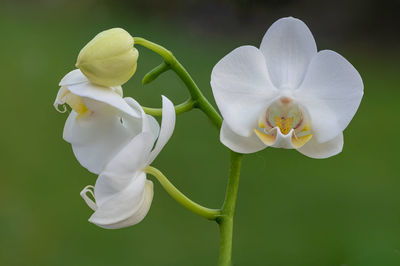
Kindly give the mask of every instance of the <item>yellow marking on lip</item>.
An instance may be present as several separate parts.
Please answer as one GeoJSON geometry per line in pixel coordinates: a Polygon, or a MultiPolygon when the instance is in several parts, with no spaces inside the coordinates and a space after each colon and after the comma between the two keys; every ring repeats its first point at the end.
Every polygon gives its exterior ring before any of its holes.
{"type": "Polygon", "coordinates": [[[257,129],[254,129],[255,134],[256,134],[263,143],[269,146],[273,145],[275,142],[276,138],[277,137],[272,135],[264,133],[257,129]]]}
{"type": "Polygon", "coordinates": [[[306,124],[302,130],[299,132],[309,131],[310,129],[310,124],[306,124]]]}
{"type": "Polygon", "coordinates": [[[68,90],[62,96],[63,100],[77,113],[78,113],[78,118],[84,114],[88,111],[88,109],[84,103],[81,97],[76,95],[72,93],[68,90]]]}
{"type": "Polygon", "coordinates": [[[291,140],[292,142],[293,147],[297,149],[302,147],[304,145],[312,138],[312,134],[311,134],[303,136],[299,137],[298,137],[295,135],[293,135],[291,140]]]}
{"type": "Polygon", "coordinates": [[[290,131],[292,127],[293,119],[293,117],[287,117],[289,118],[284,117],[274,116],[274,121],[277,127],[278,126],[280,129],[282,134],[287,135],[290,131]]]}
{"type": "Polygon", "coordinates": [[[262,118],[261,116],[258,122],[258,126],[261,128],[265,128],[265,125],[262,118]]]}

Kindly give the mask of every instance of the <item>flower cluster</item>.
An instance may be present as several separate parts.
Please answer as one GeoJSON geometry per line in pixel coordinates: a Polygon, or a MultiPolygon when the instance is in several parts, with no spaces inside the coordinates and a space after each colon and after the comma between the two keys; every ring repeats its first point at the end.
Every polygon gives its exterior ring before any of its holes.
{"type": "MultiPolygon", "coordinates": [[[[220,128],[220,141],[233,151],[231,173],[233,178],[239,178],[241,153],[253,153],[269,147],[295,149],[306,156],[314,158],[325,158],[338,154],[343,149],[343,133],[358,109],[363,93],[363,82],[358,72],[345,58],[330,50],[318,51],[313,36],[308,28],[302,21],[291,17],[278,20],[267,31],[259,48],[244,45],[232,51],[216,64],[211,75],[212,90],[222,118],[207,100],[184,68],[167,49],[138,37],[137,42],[162,55],[165,61],[145,76],[144,83],[149,82],[165,71],[172,69],[183,80],[191,95],[190,101],[175,107],[170,100],[162,96],[162,120],[161,127],[153,117],[146,114],[140,104],[130,97],[123,97],[122,85],[130,79],[137,69],[138,52],[134,46],[134,38],[123,29],[115,28],[100,33],[80,51],[76,64],[77,68],[63,77],[54,105],[59,112],[67,112],[66,104],[72,109],[65,124],[63,138],[70,143],[75,156],[81,165],[91,172],[99,175],[95,185],[85,187],[80,195],[94,212],[89,221],[103,228],[114,229],[136,224],[146,216],[153,198],[153,183],[146,178],[146,171],[172,135],[175,124],[175,112],[185,112],[197,107],[207,115],[220,128]]],[[[173,198],[192,211],[210,219],[225,216],[231,218],[220,221],[220,227],[233,220],[233,209],[209,209],[193,202],[181,193],[168,181],[159,181],[173,198]]],[[[237,193],[236,189],[228,189],[226,193],[237,193]]],[[[235,201],[236,195],[226,199],[235,201]]],[[[227,182],[233,186],[239,182],[227,182]]]]}
{"type": "Polygon", "coordinates": [[[112,29],[98,34],[79,54],[77,66],[80,67],[68,73],[60,82],[60,88],[53,106],[60,112],[67,112],[66,104],[72,109],[67,119],[64,129],[63,138],[72,145],[73,152],[81,165],[99,176],[94,186],[86,186],[80,194],[94,212],[89,221],[99,226],[111,229],[124,227],[136,224],[144,218],[150,207],[153,196],[153,183],[146,178],[145,168],[150,165],[170,138],[174,129],[175,121],[175,110],[171,101],[163,96],[163,114],[161,128],[156,120],[151,116],[145,114],[140,104],[130,97],[123,98],[123,92],[121,86],[132,76],[137,64],[138,53],[133,46],[133,38],[125,31],[121,29],[112,29]]]}

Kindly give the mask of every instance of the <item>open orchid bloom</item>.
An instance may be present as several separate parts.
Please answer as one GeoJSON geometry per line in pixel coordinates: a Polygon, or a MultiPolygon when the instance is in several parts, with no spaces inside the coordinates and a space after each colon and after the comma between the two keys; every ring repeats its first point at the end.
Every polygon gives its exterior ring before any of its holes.
{"type": "Polygon", "coordinates": [[[358,109],[363,93],[363,82],[358,72],[345,58],[330,50],[317,51],[316,43],[308,27],[300,20],[290,17],[280,19],[271,26],[266,33],[259,49],[252,46],[243,46],[234,50],[219,61],[212,71],[211,83],[216,102],[224,119],[220,134],[221,142],[229,148],[239,153],[252,153],[263,149],[268,146],[280,148],[296,149],[304,155],[314,158],[325,158],[335,155],[341,151],[343,146],[343,131],[348,125],[358,109]]]}
{"type": "Polygon", "coordinates": [[[72,109],[64,128],[63,138],[72,145],[73,151],[80,164],[92,172],[98,174],[103,170],[105,166],[123,146],[124,146],[135,136],[142,132],[149,131],[158,136],[159,126],[156,120],[152,117],[145,114],[139,104],[131,98],[122,98],[122,89],[120,86],[116,87],[103,87],[93,84],[77,69],[69,73],[61,80],[60,85],[61,86],[54,104],[55,108],[61,112],[66,112],[65,104],[68,104],[72,109]],[[58,109],[61,104],[64,109],[58,109]]]}
{"type": "Polygon", "coordinates": [[[109,229],[115,229],[130,226],[139,223],[146,215],[150,207],[153,196],[153,183],[146,178],[145,168],[150,165],[168,141],[172,134],[175,126],[175,110],[172,102],[163,96],[162,122],[156,145],[153,147],[155,141],[153,133],[147,132],[142,132],[136,136],[119,151],[105,167],[97,179],[95,186],[87,186],[82,190],[81,195],[91,209],[95,210],[89,221],[101,227],[109,229]],[[94,196],[94,201],[90,198],[94,196]]]}

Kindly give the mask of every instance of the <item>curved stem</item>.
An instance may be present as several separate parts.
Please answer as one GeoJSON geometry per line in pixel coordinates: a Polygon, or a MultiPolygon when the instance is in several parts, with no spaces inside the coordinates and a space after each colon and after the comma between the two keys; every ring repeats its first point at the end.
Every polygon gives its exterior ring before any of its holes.
{"type": "Polygon", "coordinates": [[[168,193],[172,197],[179,203],[186,208],[194,213],[195,213],[210,220],[216,220],[220,215],[220,210],[214,209],[210,209],[202,206],[194,202],[187,197],[174,186],[165,176],[162,172],[151,166],[145,167],[145,172],[154,176],[168,193]]]}
{"type": "Polygon", "coordinates": [[[144,85],[149,83],[156,79],[158,76],[167,71],[170,69],[169,65],[164,62],[158,66],[153,69],[144,76],[142,80],[142,84],[144,84],[144,85]]]}
{"type": "Polygon", "coordinates": [[[220,228],[220,241],[219,266],[231,266],[232,243],[233,225],[233,220],[235,209],[240,176],[241,162],[244,154],[240,154],[232,151],[230,153],[230,168],[227,189],[225,196],[225,200],[223,206],[221,210],[221,216],[216,219],[218,223],[220,228]]]}
{"type": "MultiPolygon", "coordinates": [[[[214,210],[203,207],[193,202],[176,189],[156,168],[149,167],[145,170],[156,177],[171,196],[181,204],[193,212],[198,214],[211,220],[216,220],[220,228],[220,245],[219,266],[231,266],[233,224],[233,220],[236,203],[239,182],[241,163],[243,155],[232,151],[230,153],[230,167],[229,178],[223,206],[221,210],[214,210]]],[[[219,130],[222,124],[222,118],[204,96],[188,72],[174,56],[169,50],[159,45],[139,37],[134,37],[135,44],[141,45],[151,50],[160,55],[164,58],[164,63],[150,72],[149,77],[145,79],[152,81],[152,77],[157,77],[168,69],[172,69],[177,74],[187,87],[191,96],[194,101],[194,107],[201,109],[219,130]]],[[[158,111],[154,110],[153,111],[158,114],[158,111]]],[[[150,112],[153,110],[146,109],[150,112]]]]}
{"type": "MultiPolygon", "coordinates": [[[[176,115],[177,114],[179,114],[190,111],[191,110],[195,107],[196,102],[191,98],[189,98],[189,99],[182,103],[174,106],[176,115]]],[[[162,116],[162,108],[154,108],[144,107],[142,106],[143,109],[145,113],[154,116],[162,116]]]]}
{"type": "Polygon", "coordinates": [[[220,128],[222,124],[222,118],[214,108],[208,101],[204,96],[188,72],[174,56],[170,51],[163,47],[159,45],[149,41],[143,38],[138,37],[134,37],[135,44],[141,45],[155,52],[160,55],[164,58],[165,62],[180,78],[184,83],[188,89],[191,96],[196,102],[196,107],[202,110],[209,118],[214,124],[218,128],[220,128]]]}

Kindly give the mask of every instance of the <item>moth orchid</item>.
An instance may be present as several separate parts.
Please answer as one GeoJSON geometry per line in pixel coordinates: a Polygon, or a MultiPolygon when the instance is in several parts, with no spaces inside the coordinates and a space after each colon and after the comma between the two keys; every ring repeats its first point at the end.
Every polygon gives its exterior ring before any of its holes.
{"type": "Polygon", "coordinates": [[[152,117],[145,114],[139,104],[131,98],[122,98],[122,87],[104,87],[93,84],[84,76],[80,70],[76,69],[67,74],[60,82],[61,87],[56,98],[54,105],[57,110],[61,112],[66,112],[65,104],[69,105],[72,109],[64,127],[63,138],[72,145],[73,152],[80,164],[92,172],[98,174],[102,171],[107,163],[135,136],[142,132],[153,132],[154,135],[158,135],[159,126],[156,120],[152,117]],[[59,106],[63,106],[62,110],[59,106]]]}
{"type": "Polygon", "coordinates": [[[326,158],[341,152],[343,145],[343,132],[357,111],[363,94],[363,82],[358,72],[347,60],[337,53],[329,50],[317,51],[316,43],[310,30],[301,20],[290,17],[279,19],[269,28],[262,40],[260,48],[252,46],[242,46],[232,51],[218,62],[212,71],[211,84],[216,102],[224,118],[220,134],[220,141],[229,148],[240,153],[252,153],[270,146],[278,148],[296,149],[304,155],[314,158],[326,158]]]}
{"type": "Polygon", "coordinates": [[[162,122],[157,142],[154,146],[155,139],[153,134],[149,132],[142,132],[136,136],[118,152],[106,166],[99,176],[94,187],[89,185],[82,190],[81,195],[88,205],[94,212],[89,221],[101,227],[109,229],[115,229],[130,226],[138,223],[146,216],[151,204],[153,196],[153,183],[146,179],[145,168],[151,164],[170,138],[173,132],[175,124],[175,110],[173,104],[165,97],[163,97],[162,122]]]}

